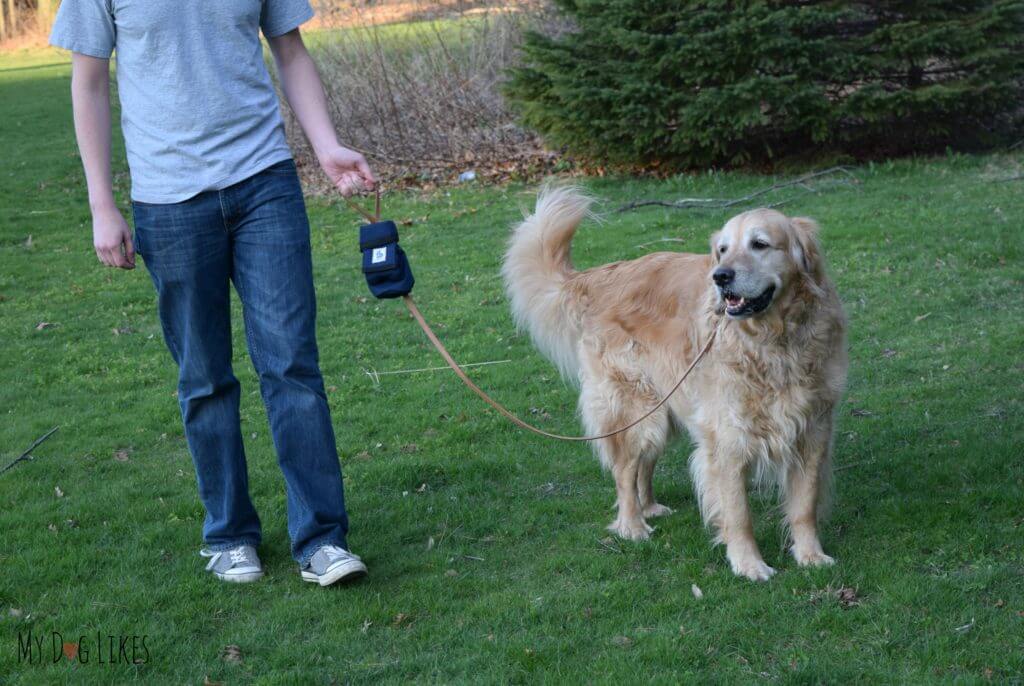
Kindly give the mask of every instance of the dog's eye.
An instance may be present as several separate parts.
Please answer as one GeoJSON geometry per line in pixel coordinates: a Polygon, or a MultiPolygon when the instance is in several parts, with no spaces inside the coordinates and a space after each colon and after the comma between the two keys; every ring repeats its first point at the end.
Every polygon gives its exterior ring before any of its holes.
{"type": "Polygon", "coordinates": [[[718,251],[720,254],[724,254],[727,250],[727,246],[726,245],[723,245],[719,246],[718,251]]]}
{"type": "Polygon", "coordinates": [[[763,250],[769,248],[770,246],[768,243],[760,239],[756,239],[751,242],[751,247],[755,250],[763,250]]]}

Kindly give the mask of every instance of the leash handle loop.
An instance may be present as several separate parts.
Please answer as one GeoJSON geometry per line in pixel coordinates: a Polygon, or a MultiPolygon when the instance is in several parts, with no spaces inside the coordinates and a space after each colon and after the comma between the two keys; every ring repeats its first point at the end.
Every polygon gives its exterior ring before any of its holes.
{"type": "Polygon", "coordinates": [[[380,184],[378,183],[375,188],[375,215],[372,215],[361,206],[356,203],[350,198],[346,196],[341,196],[349,207],[358,213],[363,217],[371,224],[379,222],[381,214],[381,195],[380,184]]]}

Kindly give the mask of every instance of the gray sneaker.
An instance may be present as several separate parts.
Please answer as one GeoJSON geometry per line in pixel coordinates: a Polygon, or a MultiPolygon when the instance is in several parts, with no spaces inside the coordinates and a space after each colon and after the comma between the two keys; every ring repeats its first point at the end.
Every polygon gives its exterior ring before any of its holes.
{"type": "Polygon", "coordinates": [[[318,583],[322,586],[328,586],[337,582],[353,580],[365,576],[367,572],[367,567],[358,556],[336,545],[325,545],[318,549],[307,564],[300,568],[302,579],[309,582],[318,583]]]}
{"type": "Polygon", "coordinates": [[[263,569],[254,547],[250,545],[241,545],[233,549],[222,551],[211,551],[207,549],[201,549],[200,555],[210,559],[206,567],[206,571],[210,571],[219,579],[232,582],[241,583],[253,582],[263,577],[263,569]]]}

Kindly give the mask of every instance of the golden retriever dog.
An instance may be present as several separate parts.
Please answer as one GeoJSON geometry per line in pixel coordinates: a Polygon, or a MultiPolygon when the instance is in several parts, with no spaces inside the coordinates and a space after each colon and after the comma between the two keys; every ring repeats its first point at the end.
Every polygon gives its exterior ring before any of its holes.
{"type": "Polygon", "coordinates": [[[754,535],[746,488],[749,476],[776,483],[781,491],[789,547],[798,565],[830,565],[835,561],[822,550],[817,527],[829,491],[834,412],[844,387],[847,364],[844,315],[837,292],[827,276],[815,221],[761,208],[738,215],[712,236],[710,255],[662,252],[577,272],[572,265],[569,248],[578,225],[587,214],[590,200],[574,188],[548,188],[541,192],[534,212],[514,230],[502,268],[515,319],[567,379],[579,383],[581,420],[589,436],[613,431],[644,415],[671,389],[717,327],[718,334],[709,352],[670,400],[649,418],[625,432],[595,442],[597,455],[615,479],[617,516],[608,529],[624,539],[646,540],[652,531],[646,520],[672,511],[656,501],[652,481],[656,462],[677,430],[686,427],[696,447],[688,462],[702,517],[724,548],[734,574],[765,581],[776,571],[764,562],[754,535]]]}

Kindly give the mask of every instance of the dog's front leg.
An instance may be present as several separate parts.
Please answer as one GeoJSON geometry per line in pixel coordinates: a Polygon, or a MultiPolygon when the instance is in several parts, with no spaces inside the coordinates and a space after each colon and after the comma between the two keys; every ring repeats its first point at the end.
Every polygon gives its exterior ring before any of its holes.
{"type": "Polygon", "coordinates": [[[753,527],[746,489],[746,481],[748,462],[737,456],[724,457],[718,454],[708,475],[713,483],[709,485],[717,488],[719,499],[719,536],[726,546],[726,554],[734,573],[756,581],[767,581],[776,571],[764,562],[753,534],[753,527]]]}
{"type": "Polygon", "coordinates": [[[834,559],[823,552],[818,533],[818,519],[823,498],[828,485],[831,460],[831,415],[818,425],[811,427],[801,442],[798,460],[788,466],[786,474],[785,509],[792,542],[791,553],[800,566],[821,566],[834,564],[834,559]]]}

